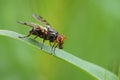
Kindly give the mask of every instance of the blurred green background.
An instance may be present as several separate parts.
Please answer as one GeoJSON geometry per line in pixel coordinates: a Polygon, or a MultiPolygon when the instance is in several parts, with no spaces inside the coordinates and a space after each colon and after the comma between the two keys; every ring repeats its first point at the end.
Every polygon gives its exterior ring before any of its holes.
{"type": "MultiPolygon", "coordinates": [[[[22,34],[27,35],[29,31],[32,28],[26,27],[24,26],[16,23],[16,21],[28,21],[32,22],[39,23],[39,22],[32,18],[32,14],[36,13],[41,15],[42,16],[59,32],[67,36],[67,40],[65,42],[64,46],[64,50],[73,54],[83,59],[96,64],[116,73],[116,75],[117,75],[120,58],[120,0],[0,0],[0,29],[5,29],[14,31],[22,34]]],[[[94,78],[84,71],[68,63],[53,56],[47,54],[42,51],[35,48],[24,43],[20,41],[9,38],[8,37],[0,36],[0,80],[94,80],[94,78]]],[[[42,39],[37,39],[38,41],[42,41],[42,39]]]]}

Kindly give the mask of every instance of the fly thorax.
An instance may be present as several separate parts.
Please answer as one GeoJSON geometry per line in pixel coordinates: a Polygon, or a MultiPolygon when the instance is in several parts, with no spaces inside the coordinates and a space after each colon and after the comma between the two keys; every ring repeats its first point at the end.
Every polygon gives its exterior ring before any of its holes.
{"type": "Polygon", "coordinates": [[[51,33],[48,35],[48,39],[50,42],[54,42],[56,40],[57,34],[55,33],[51,33]]]}

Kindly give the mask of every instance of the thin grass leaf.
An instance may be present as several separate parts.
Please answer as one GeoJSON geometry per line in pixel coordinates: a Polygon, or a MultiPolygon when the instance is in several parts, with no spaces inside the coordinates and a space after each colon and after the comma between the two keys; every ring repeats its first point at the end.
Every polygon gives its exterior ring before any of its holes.
{"type": "MultiPolygon", "coordinates": [[[[63,60],[65,60],[65,61],[70,63],[83,70],[98,80],[105,80],[103,79],[108,80],[118,80],[118,77],[116,75],[109,71],[99,66],[84,60],[73,55],[72,54],[59,49],[56,49],[55,52],[55,56],[63,60]]],[[[41,48],[39,47],[43,44],[33,39],[29,38],[18,38],[19,36],[23,36],[23,35],[12,31],[4,30],[0,30],[0,35],[6,36],[19,40],[29,44],[39,49],[41,48]]],[[[45,44],[43,48],[43,51],[47,52],[47,53],[51,54],[51,47],[45,44]]]]}

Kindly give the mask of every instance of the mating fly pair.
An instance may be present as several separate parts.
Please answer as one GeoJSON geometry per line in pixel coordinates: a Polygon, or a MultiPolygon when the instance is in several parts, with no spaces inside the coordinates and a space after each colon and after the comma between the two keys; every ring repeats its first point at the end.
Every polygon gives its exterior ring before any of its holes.
{"type": "Polygon", "coordinates": [[[50,46],[52,46],[52,50],[54,47],[54,51],[55,53],[55,49],[57,46],[61,49],[63,49],[64,39],[65,41],[65,36],[61,34],[60,34],[55,30],[54,30],[48,22],[44,19],[42,19],[44,18],[36,14],[33,14],[33,17],[41,22],[45,24],[45,27],[42,26],[38,24],[30,22],[18,22],[18,23],[32,27],[32,30],[30,30],[28,35],[26,36],[20,37],[18,38],[23,38],[28,37],[32,35],[36,35],[35,36],[34,40],[35,39],[38,37],[43,38],[43,45],[41,47],[42,50],[45,40],[48,40],[50,42],[50,46]]]}

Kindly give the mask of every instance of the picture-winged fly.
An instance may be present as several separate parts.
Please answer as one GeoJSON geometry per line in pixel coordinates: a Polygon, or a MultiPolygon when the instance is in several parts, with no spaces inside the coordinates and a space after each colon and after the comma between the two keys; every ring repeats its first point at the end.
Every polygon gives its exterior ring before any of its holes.
{"type": "Polygon", "coordinates": [[[41,22],[45,24],[45,27],[42,26],[38,24],[30,22],[18,22],[18,23],[32,27],[32,30],[30,30],[28,35],[26,36],[20,37],[18,38],[23,38],[28,37],[32,35],[36,35],[35,36],[34,40],[35,39],[38,37],[43,38],[43,45],[41,46],[41,50],[44,44],[45,40],[49,40],[50,46],[52,46],[52,50],[54,47],[54,51],[55,53],[55,49],[58,45],[59,49],[63,49],[64,40],[67,38],[62,34],[59,34],[56,30],[52,28],[50,24],[44,19],[42,19],[44,18],[36,14],[33,14],[33,17],[41,22]],[[52,44],[53,42],[53,46],[52,44]]]}

